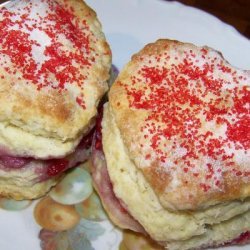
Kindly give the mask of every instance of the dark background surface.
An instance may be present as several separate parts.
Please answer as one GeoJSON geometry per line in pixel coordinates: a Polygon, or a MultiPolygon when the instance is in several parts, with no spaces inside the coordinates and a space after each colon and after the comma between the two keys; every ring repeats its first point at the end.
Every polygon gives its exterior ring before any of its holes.
{"type": "Polygon", "coordinates": [[[226,23],[227,23],[233,26],[242,34],[249,39],[250,39],[250,0],[176,0],[186,5],[201,9],[217,17],[226,23]]]}

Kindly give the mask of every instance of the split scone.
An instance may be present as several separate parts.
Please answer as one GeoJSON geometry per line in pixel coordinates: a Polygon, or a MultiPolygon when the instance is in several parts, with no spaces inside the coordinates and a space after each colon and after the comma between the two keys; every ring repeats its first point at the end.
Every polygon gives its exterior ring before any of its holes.
{"type": "Polygon", "coordinates": [[[118,226],[145,233],[168,249],[176,250],[195,249],[231,244],[246,244],[250,238],[250,71],[240,70],[230,65],[220,53],[208,47],[198,47],[191,44],[168,40],[160,40],[148,45],[132,58],[119,75],[109,93],[109,102],[105,106],[102,121],[98,121],[98,128],[93,146],[93,174],[95,186],[110,217],[118,226]]]}
{"type": "Polygon", "coordinates": [[[111,63],[111,53],[101,29],[101,25],[97,19],[96,13],[81,0],[13,0],[0,8],[0,195],[17,199],[30,199],[39,197],[48,191],[56,182],[65,170],[86,159],[89,155],[89,149],[99,102],[106,91],[111,63]]]}

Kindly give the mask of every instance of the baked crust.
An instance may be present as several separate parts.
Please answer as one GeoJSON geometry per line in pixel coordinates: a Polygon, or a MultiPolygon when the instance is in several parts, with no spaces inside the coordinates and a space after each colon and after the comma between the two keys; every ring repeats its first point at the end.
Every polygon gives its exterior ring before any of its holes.
{"type": "MultiPolygon", "coordinates": [[[[199,249],[203,247],[216,246],[232,240],[236,238],[240,235],[250,230],[250,198],[240,201],[236,200],[219,204],[203,209],[180,211],[173,211],[163,207],[154,191],[141,171],[137,167],[131,159],[120,132],[115,121],[113,113],[109,105],[105,105],[104,114],[102,125],[102,142],[106,160],[109,176],[112,183],[114,193],[126,209],[144,228],[147,233],[155,240],[166,247],[170,250],[176,250],[199,249]]],[[[116,225],[121,226],[117,220],[113,220],[116,225]]]]}
{"type": "Polygon", "coordinates": [[[25,175],[19,174],[19,178],[20,177],[24,179],[13,178],[15,177],[13,175],[9,180],[5,178],[0,177],[0,196],[2,197],[9,198],[17,200],[28,200],[37,199],[45,195],[51,188],[57,184],[59,180],[63,178],[64,174],[49,179],[38,183],[28,182],[26,178],[23,178],[27,173],[25,175]]]}
{"type": "MultiPolygon", "coordinates": [[[[96,114],[99,101],[107,89],[107,83],[111,62],[111,51],[101,30],[101,25],[97,19],[96,13],[81,0],[61,0],[55,1],[39,0],[26,1],[22,0],[11,2],[0,9],[0,23],[1,29],[0,38],[0,123],[7,128],[22,130],[35,136],[51,138],[63,144],[72,141],[72,148],[76,146],[76,143],[83,134],[88,132],[93,122],[93,118],[96,114]]],[[[1,145],[6,142],[0,139],[1,145]]],[[[43,148],[46,152],[46,143],[43,148]]],[[[26,146],[20,145],[21,148],[26,146]]]]}
{"type": "Polygon", "coordinates": [[[249,133],[250,129],[249,96],[250,71],[240,70],[230,65],[219,52],[207,47],[197,47],[191,44],[163,39],[148,45],[132,58],[122,71],[109,92],[109,105],[126,147],[130,158],[145,177],[159,199],[163,207],[173,210],[199,209],[208,207],[215,204],[235,200],[243,200],[250,196],[250,173],[249,169],[250,153],[250,140],[249,133]]]}

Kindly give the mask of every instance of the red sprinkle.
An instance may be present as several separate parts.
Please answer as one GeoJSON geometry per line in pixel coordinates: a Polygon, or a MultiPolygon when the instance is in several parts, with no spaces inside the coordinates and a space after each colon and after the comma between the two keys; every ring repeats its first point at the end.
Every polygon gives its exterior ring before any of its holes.
{"type": "MultiPolygon", "coordinates": [[[[0,65],[7,73],[12,74],[21,73],[23,79],[27,80],[27,84],[32,84],[36,85],[38,90],[46,87],[50,87],[59,91],[67,89],[66,84],[73,84],[83,89],[85,80],[89,75],[83,75],[82,68],[87,68],[95,62],[94,51],[90,45],[90,39],[95,40],[88,26],[87,22],[82,22],[80,27],[78,18],[54,1],[43,0],[41,1],[45,6],[48,5],[47,15],[41,18],[40,16],[32,17],[32,7],[36,5],[34,1],[22,9],[16,9],[13,12],[5,7],[0,8],[1,21],[0,19],[0,41],[1,47],[0,54],[8,57],[14,67],[6,67],[5,64],[0,65]],[[37,41],[30,38],[33,31],[46,33],[50,40],[50,45],[46,46],[43,53],[47,60],[39,62],[35,60],[32,54],[33,48],[43,46],[37,41]],[[63,36],[69,44],[69,48],[62,44],[63,36]],[[73,46],[74,50],[68,49],[73,46]]],[[[78,96],[75,101],[84,109],[86,108],[83,96],[78,96]]]]}
{"type": "MultiPolygon", "coordinates": [[[[168,150],[164,151],[162,144],[163,138],[172,142],[172,152],[176,152],[176,144],[187,151],[181,158],[183,165],[182,170],[183,174],[188,174],[194,178],[200,177],[199,172],[205,172],[204,179],[205,183],[199,183],[205,193],[213,186],[219,187],[221,183],[218,179],[222,172],[229,171],[237,178],[246,176],[246,170],[233,172],[231,168],[235,165],[232,159],[236,150],[250,150],[250,91],[246,86],[250,79],[244,76],[242,71],[235,71],[217,55],[212,54],[209,49],[201,48],[201,56],[191,50],[180,50],[174,59],[179,61],[170,65],[168,54],[162,55],[151,55],[147,58],[141,57],[141,61],[148,60],[145,64],[140,67],[131,78],[131,82],[120,82],[119,84],[125,88],[128,96],[130,108],[148,110],[149,114],[145,121],[141,131],[145,139],[149,138],[150,146],[157,156],[159,162],[165,164],[169,157],[168,150]],[[201,169],[191,163],[201,157],[212,162],[221,162],[221,166],[215,168],[211,162],[201,169]],[[214,133],[214,129],[217,125],[225,128],[226,132],[222,135],[218,136],[214,133]],[[205,123],[212,124],[206,130],[201,126],[205,123]],[[153,66],[152,60],[160,63],[153,66]],[[195,168],[198,172],[189,171],[195,168]]],[[[179,159],[173,159],[174,169],[180,165],[179,159]]]]}

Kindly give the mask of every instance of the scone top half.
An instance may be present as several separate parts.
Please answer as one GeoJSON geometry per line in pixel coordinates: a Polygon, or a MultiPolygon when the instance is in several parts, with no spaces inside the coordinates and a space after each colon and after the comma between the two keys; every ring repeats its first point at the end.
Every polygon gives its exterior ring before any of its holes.
{"type": "Polygon", "coordinates": [[[111,54],[110,49],[101,30],[101,26],[94,11],[81,0],[34,0],[30,1],[22,0],[20,1],[12,1],[0,9],[0,143],[2,150],[9,155],[30,156],[37,158],[62,157],[72,152],[81,139],[93,126],[98,104],[101,98],[107,89],[107,83],[111,62],[111,54]]]}
{"type": "MultiPolygon", "coordinates": [[[[191,44],[184,44],[176,41],[166,40],[159,40],[155,43],[148,45],[131,59],[122,71],[109,93],[109,102],[105,116],[114,123],[124,144],[126,153],[129,158],[150,185],[163,207],[171,211],[193,210],[204,209],[212,205],[235,200],[243,200],[250,196],[250,80],[250,72],[238,69],[230,65],[219,52],[207,47],[197,47],[191,44]]],[[[105,155],[108,150],[104,141],[104,149],[105,155]]],[[[105,119],[104,115],[103,125],[105,128],[105,119]]]]}

